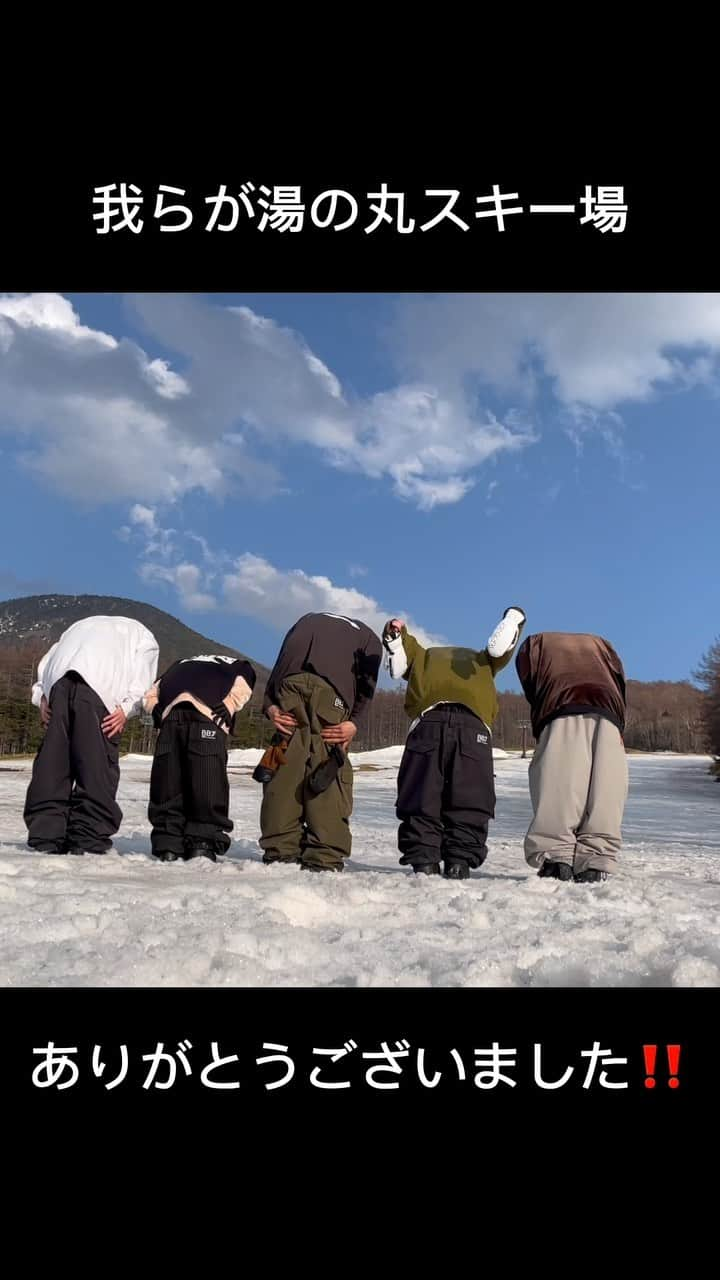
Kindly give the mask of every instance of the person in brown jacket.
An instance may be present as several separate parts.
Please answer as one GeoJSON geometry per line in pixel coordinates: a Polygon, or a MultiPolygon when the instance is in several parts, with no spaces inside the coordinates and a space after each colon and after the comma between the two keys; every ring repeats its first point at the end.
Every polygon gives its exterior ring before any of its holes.
{"type": "Polygon", "coordinates": [[[625,673],[619,656],[606,640],[596,635],[544,632],[527,637],[516,656],[516,670],[531,710],[532,731],[537,743],[529,769],[529,784],[534,816],[525,838],[525,856],[529,865],[539,869],[538,875],[583,883],[602,881],[615,870],[621,845],[621,828],[628,788],[628,768],[623,738],[626,710],[625,673]]]}

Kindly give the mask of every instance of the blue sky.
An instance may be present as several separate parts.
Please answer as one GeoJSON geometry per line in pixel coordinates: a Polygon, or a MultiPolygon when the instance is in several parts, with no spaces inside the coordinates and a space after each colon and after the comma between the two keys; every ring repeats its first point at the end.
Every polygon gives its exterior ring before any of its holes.
{"type": "MultiPolygon", "coordinates": [[[[407,617],[424,639],[481,647],[506,605],[520,604],[528,614],[528,630],[597,631],[615,644],[632,679],[686,679],[720,630],[717,493],[720,474],[720,294],[373,295],[0,295],[0,447],[4,470],[0,598],[43,591],[121,595],[157,604],[204,633],[271,664],[285,628],[310,607],[351,611],[375,625],[394,613],[407,617]]],[[[518,688],[513,667],[499,679],[501,688],[518,688]]]]}

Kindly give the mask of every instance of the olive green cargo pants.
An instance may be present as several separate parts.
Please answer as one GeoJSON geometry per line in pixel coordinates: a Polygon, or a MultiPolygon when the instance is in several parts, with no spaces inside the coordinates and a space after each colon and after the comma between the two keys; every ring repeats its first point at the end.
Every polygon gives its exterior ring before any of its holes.
{"type": "Polygon", "coordinates": [[[328,758],[328,750],[321,736],[323,727],[338,724],[348,718],[349,710],[327,682],[312,673],[301,673],[286,679],[280,687],[277,703],[283,711],[294,714],[299,724],[288,743],[284,763],[264,787],[260,818],[261,832],[260,846],[264,851],[264,862],[300,862],[318,867],[333,867],[341,870],[351,850],[349,820],[352,810],[353,771],[348,759],[333,783],[322,794],[314,795],[308,787],[308,780],[313,771],[328,758]]]}

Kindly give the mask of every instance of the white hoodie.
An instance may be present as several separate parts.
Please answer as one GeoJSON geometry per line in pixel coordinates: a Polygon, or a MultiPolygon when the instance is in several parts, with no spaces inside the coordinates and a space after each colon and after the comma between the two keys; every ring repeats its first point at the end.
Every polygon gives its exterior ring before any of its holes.
{"type": "Polygon", "coordinates": [[[38,664],[38,678],[32,689],[32,704],[39,706],[43,695],[48,699],[55,683],[70,671],[76,671],[98,695],[110,713],[120,706],[127,718],[140,713],[143,694],[155,680],[159,655],[159,647],[152,633],[140,623],[132,619],[116,616],[94,616],[79,621],[68,628],[38,664]]]}

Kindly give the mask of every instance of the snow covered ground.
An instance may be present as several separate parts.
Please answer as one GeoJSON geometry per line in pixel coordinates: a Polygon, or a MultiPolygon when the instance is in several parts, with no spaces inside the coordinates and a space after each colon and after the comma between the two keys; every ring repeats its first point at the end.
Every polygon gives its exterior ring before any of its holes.
{"type": "Polygon", "coordinates": [[[374,985],[395,986],[720,985],[720,785],[708,776],[706,757],[629,756],[631,787],[625,822],[625,848],[619,873],[604,885],[584,886],[539,879],[523,862],[522,839],[530,817],[526,762],[514,757],[496,758],[497,819],[491,826],[490,854],[485,867],[463,883],[417,877],[397,863],[393,806],[399,749],[356,757],[353,855],[343,875],[309,875],[294,867],[263,867],[256,841],[261,790],[249,774],[260,752],[231,753],[231,809],[236,839],[224,863],[156,864],[150,857],[146,810],[150,760],[135,756],[123,760],[119,800],[125,815],[113,855],[66,859],[26,851],[22,808],[31,762],[0,763],[0,984],[7,986],[255,986],[374,985]]]}

